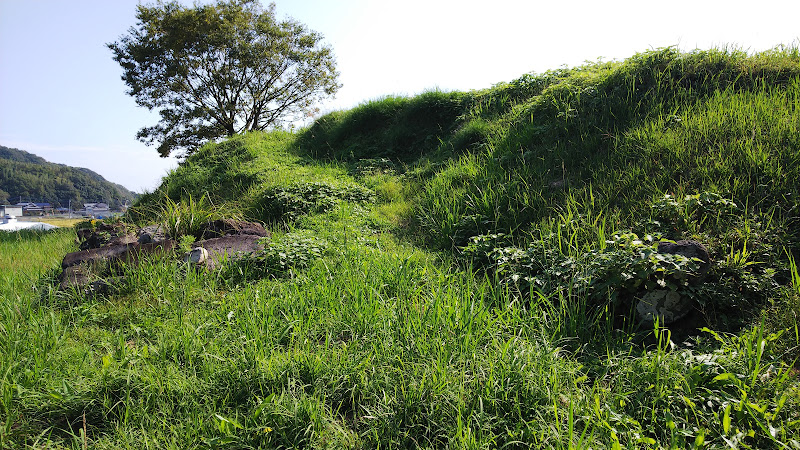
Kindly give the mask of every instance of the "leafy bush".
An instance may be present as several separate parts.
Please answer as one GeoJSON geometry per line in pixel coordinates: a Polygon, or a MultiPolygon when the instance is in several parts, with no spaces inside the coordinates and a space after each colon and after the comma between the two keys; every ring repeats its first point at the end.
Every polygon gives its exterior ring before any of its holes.
{"type": "Polygon", "coordinates": [[[546,297],[559,296],[589,303],[592,308],[627,307],[640,293],[668,288],[692,299],[711,325],[724,329],[738,329],[751,319],[750,312],[763,307],[765,302],[779,294],[782,284],[791,284],[792,266],[784,259],[780,244],[783,239],[769,222],[770,217],[743,211],[736,204],[715,193],[704,192],[677,199],[668,195],[654,202],[650,208],[653,219],[640,226],[642,233],[618,232],[601,242],[577,244],[565,227],[583,230],[592,229],[593,225],[582,214],[573,218],[563,217],[554,231],[532,239],[525,247],[512,246],[510,237],[501,233],[488,234],[472,237],[461,253],[474,264],[494,274],[500,283],[510,287],[519,295],[526,297],[535,291],[546,297]],[[662,232],[677,240],[688,234],[705,243],[711,256],[711,265],[704,273],[701,283],[688,283],[699,272],[701,261],[680,255],[658,252],[658,243],[667,241],[662,232]]]}
{"type": "Polygon", "coordinates": [[[687,195],[681,200],[667,194],[662,198],[654,202],[651,206],[652,218],[656,220],[658,225],[670,232],[677,233],[686,231],[691,223],[702,226],[709,222],[716,227],[721,223],[729,223],[731,218],[737,217],[742,211],[733,201],[726,199],[717,193],[705,191],[699,194],[687,195]]]}
{"type": "Polygon", "coordinates": [[[278,187],[268,190],[260,202],[262,211],[265,217],[274,220],[293,220],[305,214],[324,212],[330,210],[340,202],[344,201],[356,203],[366,203],[374,200],[374,193],[369,189],[359,185],[346,183],[314,182],[306,182],[291,185],[278,187]]]}
{"type": "Polygon", "coordinates": [[[688,279],[699,272],[699,260],[675,254],[658,253],[657,248],[660,239],[649,235],[641,239],[634,233],[614,234],[604,248],[591,250],[575,257],[565,256],[551,245],[549,238],[534,240],[524,249],[508,246],[495,246],[503,241],[504,235],[491,235],[474,237],[463,252],[498,275],[501,282],[514,286],[522,295],[535,289],[548,296],[558,291],[570,291],[575,295],[587,295],[596,305],[610,301],[616,304],[637,291],[668,288],[676,291],[688,286],[688,279]]]}
{"type": "Polygon", "coordinates": [[[247,277],[252,275],[256,277],[273,276],[283,276],[308,267],[314,261],[322,258],[329,245],[327,241],[317,237],[307,231],[289,233],[275,240],[266,239],[262,241],[265,247],[263,251],[257,253],[242,259],[236,265],[241,275],[247,277]]]}
{"type": "Polygon", "coordinates": [[[201,226],[209,221],[220,217],[218,212],[205,194],[201,196],[199,200],[195,200],[190,193],[185,201],[176,202],[165,196],[161,203],[158,215],[163,220],[163,224],[169,236],[176,240],[182,236],[198,234],[201,226]]]}
{"type": "Polygon", "coordinates": [[[169,236],[174,239],[189,235],[199,237],[201,227],[208,221],[225,218],[241,219],[241,215],[231,202],[215,206],[207,192],[203,194],[198,199],[189,192],[184,192],[183,198],[177,201],[173,200],[170,196],[164,194],[156,201],[151,200],[146,203],[133,207],[126,212],[126,219],[137,224],[146,225],[156,222],[162,225],[169,236]]]}

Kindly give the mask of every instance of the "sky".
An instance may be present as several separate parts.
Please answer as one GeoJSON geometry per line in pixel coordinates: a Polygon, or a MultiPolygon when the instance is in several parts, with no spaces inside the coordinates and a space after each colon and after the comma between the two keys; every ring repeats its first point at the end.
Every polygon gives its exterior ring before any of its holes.
{"type": "MultiPolygon", "coordinates": [[[[388,95],[414,95],[431,89],[468,91],[487,88],[532,73],[599,60],[621,60],[648,49],[676,46],[684,51],[730,46],[753,52],[800,43],[800,2],[793,0],[677,0],[665,1],[529,0],[275,0],[278,18],[291,17],[323,35],[335,53],[342,86],[335,98],[319,105],[322,113],[348,108],[388,95]]],[[[0,145],[34,153],[50,161],[89,169],[136,192],[155,190],[163,176],[178,164],[175,158],[159,158],[155,147],[148,147],[134,138],[138,129],[158,122],[158,115],[136,105],[121,77],[122,71],[105,45],[117,40],[136,24],[136,0],[0,0],[0,145]]]]}

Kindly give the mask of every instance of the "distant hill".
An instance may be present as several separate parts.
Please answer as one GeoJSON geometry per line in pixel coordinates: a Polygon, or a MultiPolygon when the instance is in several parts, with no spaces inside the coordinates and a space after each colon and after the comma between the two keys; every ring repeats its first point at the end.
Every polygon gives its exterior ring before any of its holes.
{"type": "Polygon", "coordinates": [[[74,204],[99,201],[106,202],[113,208],[135,201],[138,195],[121,185],[110,182],[97,173],[85,168],[79,168],[50,162],[38,156],[22,150],[0,146],[0,203],[18,202],[21,196],[23,201],[48,202],[57,207],[68,205],[70,201],[74,204]]]}

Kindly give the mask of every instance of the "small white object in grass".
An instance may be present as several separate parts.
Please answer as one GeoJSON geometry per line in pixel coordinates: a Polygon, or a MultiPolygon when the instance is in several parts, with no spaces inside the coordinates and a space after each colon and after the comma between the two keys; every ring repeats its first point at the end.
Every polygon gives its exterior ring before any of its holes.
{"type": "Polygon", "coordinates": [[[184,260],[195,264],[201,264],[206,261],[208,257],[208,253],[206,249],[201,247],[193,249],[185,255],[184,260]]]}

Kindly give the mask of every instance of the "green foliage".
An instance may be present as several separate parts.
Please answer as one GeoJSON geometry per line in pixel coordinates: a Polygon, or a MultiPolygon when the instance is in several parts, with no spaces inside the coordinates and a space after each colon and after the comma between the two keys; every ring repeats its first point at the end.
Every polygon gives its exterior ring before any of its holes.
{"type": "Polygon", "coordinates": [[[462,250],[462,255],[473,264],[491,273],[496,280],[525,298],[562,296],[567,301],[587,304],[589,311],[598,314],[618,314],[631,309],[633,300],[648,291],[668,289],[690,298],[708,321],[719,329],[735,330],[746,324],[751,311],[757,311],[780,293],[780,277],[789,277],[792,269],[781,255],[781,238],[758,217],[744,212],[730,201],[709,191],[676,200],[669,196],[657,200],[649,207],[654,216],[638,226],[646,233],[641,236],[629,231],[616,231],[605,239],[604,221],[591,218],[593,214],[563,215],[553,225],[539,224],[540,232],[524,240],[525,246],[515,245],[510,236],[500,233],[473,236],[462,250]],[[710,268],[703,271],[702,282],[697,282],[701,261],[676,254],[658,253],[657,247],[667,233],[677,239],[690,231],[708,247],[711,258],[710,268]]]}
{"type": "Polygon", "coordinates": [[[732,218],[743,211],[733,202],[723,198],[718,194],[706,191],[696,195],[687,195],[680,201],[667,194],[662,198],[654,202],[651,206],[651,217],[657,222],[655,225],[669,230],[674,233],[682,233],[688,231],[690,224],[696,224],[701,227],[710,221],[715,224],[724,223],[730,223],[732,218]]]}
{"type": "Polygon", "coordinates": [[[143,202],[138,203],[127,212],[126,217],[129,221],[143,225],[147,225],[156,222],[163,226],[168,235],[173,239],[178,239],[184,236],[193,236],[199,239],[201,227],[209,221],[225,218],[241,219],[241,215],[233,204],[216,205],[211,201],[209,196],[206,192],[198,198],[187,192],[182,199],[176,201],[164,194],[157,202],[152,202],[146,195],[143,202]]]}
{"type": "Polygon", "coordinates": [[[390,97],[368,102],[345,112],[334,112],[319,119],[299,136],[298,143],[299,148],[316,158],[344,160],[356,160],[368,158],[386,158],[404,161],[413,161],[438,149],[443,141],[456,129],[465,104],[469,97],[463,93],[431,91],[412,98],[390,97]]]}
{"type": "Polygon", "coordinates": [[[264,275],[277,276],[287,275],[295,271],[305,269],[315,261],[321,258],[329,246],[328,242],[316,236],[312,233],[299,231],[286,234],[276,239],[266,240],[264,250],[246,259],[242,264],[249,266],[248,269],[256,271],[264,275]]]}
{"type": "Polygon", "coordinates": [[[659,253],[656,248],[660,240],[649,235],[641,239],[634,233],[613,234],[602,249],[595,249],[573,256],[564,255],[553,246],[554,236],[546,236],[541,239],[532,241],[526,249],[503,245],[504,235],[475,236],[462,252],[466,257],[495,273],[500,282],[513,286],[515,290],[525,295],[537,290],[546,297],[561,293],[579,297],[588,297],[595,306],[605,307],[609,305],[619,308],[621,300],[629,300],[632,294],[648,290],[661,289],[679,290],[688,287],[689,278],[699,273],[699,260],[680,255],[659,253]]]}
{"type": "Polygon", "coordinates": [[[358,176],[362,176],[386,174],[396,174],[398,171],[398,165],[388,158],[384,158],[366,158],[360,159],[353,163],[351,171],[358,176]]]}
{"type": "Polygon", "coordinates": [[[183,234],[179,239],[178,246],[177,248],[179,253],[186,253],[192,250],[192,245],[197,240],[194,236],[190,234],[183,234]]]}
{"type": "Polygon", "coordinates": [[[212,205],[208,200],[206,196],[202,196],[200,199],[196,200],[190,195],[186,201],[176,203],[167,197],[165,197],[162,204],[162,208],[157,214],[158,217],[163,217],[163,224],[169,236],[177,240],[180,236],[194,235],[198,233],[202,225],[215,218],[221,216],[220,212],[215,210],[212,205]]]}
{"type": "Polygon", "coordinates": [[[279,186],[266,191],[264,197],[259,203],[264,219],[275,221],[279,220],[288,221],[294,220],[303,215],[328,211],[341,202],[364,203],[372,202],[375,194],[369,189],[357,184],[317,182],[306,182],[285,186],[279,186]]]}
{"type": "Polygon", "coordinates": [[[322,37],[294,20],[277,21],[273,4],[264,10],[257,0],[219,1],[213,4],[185,7],[176,1],[151,5],[139,5],[137,13],[138,24],[116,42],[107,45],[124,71],[123,77],[137,103],[149,109],[158,109],[162,119],[156,126],[142,128],[136,136],[149,145],[157,142],[159,154],[166,156],[181,148],[189,155],[207,142],[223,136],[230,137],[238,133],[277,127],[285,121],[289,123],[308,112],[316,101],[337,91],[339,87],[332,49],[321,44],[322,37]]]}
{"type": "Polygon", "coordinates": [[[576,442],[601,448],[618,441],[623,448],[686,447],[703,440],[707,446],[723,447],[729,443],[756,448],[779,448],[790,444],[799,430],[796,377],[791,366],[782,360],[779,342],[785,334],[762,332],[758,324],[736,335],[707,330],[692,346],[676,347],[660,329],[656,345],[638,350],[625,343],[602,348],[600,352],[569,351],[549,333],[565,323],[556,309],[542,309],[557,296],[526,307],[486,280],[450,269],[449,262],[386,238],[376,247],[336,231],[343,222],[327,229],[326,244],[308,230],[276,239],[266,249],[277,273],[256,273],[232,290],[221,273],[201,274],[164,259],[125,272],[132,281],[122,295],[98,301],[88,297],[63,308],[40,275],[57,266],[65,245],[74,246],[69,232],[51,234],[35,248],[23,242],[2,248],[4,256],[25,248],[35,266],[3,266],[0,272],[0,316],[5,332],[0,340],[2,407],[5,432],[1,437],[4,446],[44,445],[81,447],[84,416],[88,444],[96,448],[159,446],[231,446],[250,447],[303,445],[340,448],[442,446],[567,448],[576,442]],[[307,265],[301,276],[284,277],[295,261],[307,265]],[[41,295],[46,300],[33,308],[30,300],[41,295]]]}
{"type": "Polygon", "coordinates": [[[94,219],[87,219],[89,220],[84,220],[77,222],[74,226],[75,230],[82,230],[89,229],[93,231],[93,233],[96,229],[98,220],[94,219]]]}
{"type": "Polygon", "coordinates": [[[792,255],[787,253],[789,261],[789,268],[791,280],[791,285],[793,290],[800,296],[800,270],[798,265],[792,255]]]}
{"type": "Polygon", "coordinates": [[[493,129],[492,125],[487,121],[480,118],[475,118],[466,123],[455,132],[450,140],[449,144],[456,153],[463,151],[475,151],[487,143],[492,133],[493,129]]]}
{"type": "Polygon", "coordinates": [[[234,138],[218,144],[212,144],[205,146],[185,161],[165,177],[159,189],[162,193],[177,201],[187,194],[198,197],[206,193],[212,193],[218,200],[229,201],[234,200],[241,192],[245,192],[252,186],[258,182],[258,176],[251,166],[258,157],[258,150],[262,150],[271,145],[279,145],[287,139],[279,132],[269,134],[269,139],[256,149],[244,144],[245,137],[234,138]]]}
{"type": "MultiPolygon", "coordinates": [[[[214,209],[236,206],[250,217],[260,218],[270,201],[301,216],[265,239],[263,252],[212,271],[195,271],[168,257],[121,268],[124,289],[104,299],[54,290],[62,254],[75,246],[70,232],[0,236],[0,447],[147,448],[151,447],[468,448],[787,448],[800,447],[800,401],[796,363],[800,354],[798,242],[798,51],[792,48],[751,55],[729,50],[683,53],[667,49],[647,52],[622,62],[598,63],[527,76],[480,92],[426,95],[412,115],[413,99],[390,98],[327,116],[302,133],[251,133],[202,147],[136,206],[159,214],[213,199],[214,209]],[[675,289],[691,299],[697,312],[683,324],[631,326],[631,302],[647,289],[675,289]],[[692,279],[700,261],[656,252],[663,238],[700,240],[710,252],[711,266],[702,279],[692,279]],[[465,247],[462,257],[452,257],[452,247],[465,247]]],[[[182,224],[194,213],[180,212],[182,224]]]]}
{"type": "Polygon", "coordinates": [[[197,199],[205,196],[209,202],[227,209],[231,214],[270,222],[277,219],[265,212],[264,206],[271,191],[312,180],[331,186],[334,191],[346,194],[348,190],[355,192],[362,189],[347,180],[346,169],[328,164],[321,164],[295,155],[289,148],[295,139],[291,133],[276,131],[267,133],[255,132],[235,137],[220,143],[210,143],[187,159],[178,167],[165,177],[159,189],[152,193],[146,194],[134,205],[128,215],[135,220],[153,220],[155,212],[161,209],[160,203],[165,196],[175,203],[187,201],[189,196],[197,199]]]}
{"type": "Polygon", "coordinates": [[[515,88],[504,85],[477,95],[463,116],[492,122],[483,152],[449,161],[427,182],[420,200],[420,224],[432,243],[442,247],[463,246],[469,236],[526,228],[555,215],[568,196],[592,197],[597,204],[641,220],[649,213],[640,207],[643,202],[669,193],[677,198],[689,192],[725,192],[736,205],[763,206],[780,205],[777,219],[797,224],[800,200],[792,183],[800,176],[800,160],[796,157],[800,63],[796,49],[783,49],[753,55],[724,50],[682,53],[672,48],[643,53],[620,63],[600,63],[524,77],[515,88]]]}

